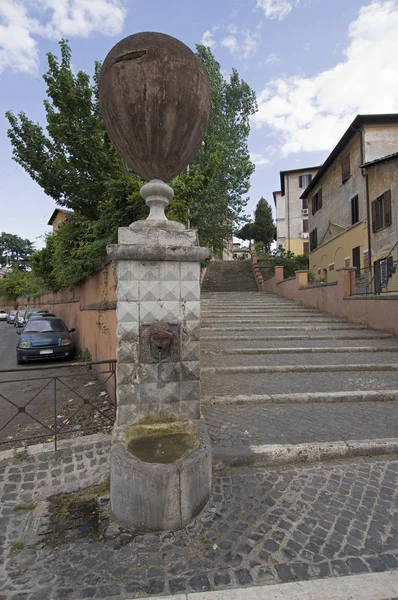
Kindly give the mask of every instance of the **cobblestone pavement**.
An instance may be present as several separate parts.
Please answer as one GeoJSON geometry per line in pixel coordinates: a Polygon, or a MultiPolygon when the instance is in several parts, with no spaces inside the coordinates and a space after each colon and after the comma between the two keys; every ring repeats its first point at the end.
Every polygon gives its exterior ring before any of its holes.
{"type": "Polygon", "coordinates": [[[398,437],[398,402],[349,402],[318,404],[295,404],[272,405],[263,404],[204,406],[202,408],[212,441],[215,446],[231,447],[267,444],[294,444],[298,443],[373,439],[398,437]]]}
{"type": "Polygon", "coordinates": [[[0,600],[74,600],[79,598],[118,599],[293,581],[314,578],[389,570],[398,568],[398,460],[380,458],[283,468],[240,470],[224,473],[214,478],[212,499],[201,515],[182,531],[172,534],[130,535],[107,521],[94,537],[83,521],[75,537],[54,546],[44,543],[50,527],[46,500],[51,495],[102,482],[108,475],[109,441],[100,436],[86,439],[86,446],[75,445],[73,449],[45,453],[22,460],[12,459],[0,461],[1,484],[0,533],[3,554],[0,569],[0,600]],[[34,502],[34,510],[12,510],[19,504],[26,506],[34,502]]]}

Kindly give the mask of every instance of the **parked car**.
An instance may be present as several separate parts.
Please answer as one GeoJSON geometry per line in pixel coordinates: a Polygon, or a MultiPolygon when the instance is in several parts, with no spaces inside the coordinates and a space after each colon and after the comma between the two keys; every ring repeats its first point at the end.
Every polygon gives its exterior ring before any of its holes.
{"type": "Polygon", "coordinates": [[[48,313],[48,310],[46,309],[41,309],[31,308],[25,310],[23,316],[23,322],[22,326],[24,326],[31,315],[36,314],[44,314],[48,313]]]}
{"type": "Polygon", "coordinates": [[[17,311],[15,310],[10,310],[7,316],[7,323],[9,324],[13,324],[15,319],[15,316],[17,311]]]}
{"type": "Polygon", "coordinates": [[[20,309],[16,311],[14,322],[14,326],[18,327],[22,327],[23,325],[23,320],[26,309],[20,309]]]}
{"type": "Polygon", "coordinates": [[[1,309],[0,310],[0,321],[6,321],[7,319],[7,312],[5,310],[1,309]]]}
{"type": "Polygon", "coordinates": [[[74,332],[76,328],[68,329],[64,321],[57,317],[42,316],[29,319],[21,332],[16,332],[21,335],[16,348],[17,358],[17,363],[20,364],[31,360],[35,360],[57,358],[67,358],[72,359],[74,355],[74,345],[70,333],[74,332]]]}
{"type": "Polygon", "coordinates": [[[26,322],[31,319],[33,318],[50,317],[55,317],[57,316],[53,313],[45,312],[29,312],[28,314],[24,316],[24,318],[26,322]]]}

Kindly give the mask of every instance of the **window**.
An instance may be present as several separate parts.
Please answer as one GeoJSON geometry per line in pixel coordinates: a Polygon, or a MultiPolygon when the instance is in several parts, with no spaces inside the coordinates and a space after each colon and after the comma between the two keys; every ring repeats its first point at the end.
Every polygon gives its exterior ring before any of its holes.
{"type": "Polygon", "coordinates": [[[355,197],[351,199],[351,208],[352,224],[358,223],[359,221],[359,208],[358,195],[355,196],[355,197]]]}
{"type": "Polygon", "coordinates": [[[315,227],[310,233],[310,250],[312,251],[316,249],[317,245],[317,230],[315,227]]]}
{"type": "Polygon", "coordinates": [[[352,261],[353,267],[357,269],[356,276],[360,276],[360,248],[359,246],[352,249],[352,261]]]}
{"type": "Polygon", "coordinates": [[[302,209],[308,209],[308,199],[306,198],[304,199],[302,199],[302,209]]]}
{"type": "Polygon", "coordinates": [[[343,184],[349,179],[351,175],[350,166],[350,155],[349,153],[342,159],[341,163],[342,179],[342,184],[343,184]]]}
{"type": "Polygon", "coordinates": [[[304,254],[308,254],[309,252],[309,242],[304,242],[303,247],[303,252],[304,254]]]}
{"type": "Polygon", "coordinates": [[[372,227],[373,233],[377,231],[392,224],[391,199],[391,191],[387,190],[384,194],[372,202],[371,206],[372,208],[372,227]]]}
{"type": "Polygon", "coordinates": [[[303,220],[303,227],[302,231],[305,233],[309,232],[308,231],[308,219],[304,219],[306,220],[303,220]]]}
{"type": "Polygon", "coordinates": [[[308,186],[312,179],[312,175],[310,174],[299,175],[299,187],[301,188],[305,188],[308,186]]]}
{"type": "Polygon", "coordinates": [[[321,207],[322,209],[322,188],[320,188],[317,193],[313,196],[312,201],[312,212],[313,216],[321,207]]]}

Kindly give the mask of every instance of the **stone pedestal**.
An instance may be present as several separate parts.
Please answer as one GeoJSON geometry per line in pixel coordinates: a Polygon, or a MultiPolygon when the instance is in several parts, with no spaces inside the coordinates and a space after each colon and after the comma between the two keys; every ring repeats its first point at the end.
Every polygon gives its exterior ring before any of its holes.
{"type": "Polygon", "coordinates": [[[182,527],[206,504],[211,492],[211,446],[206,427],[201,420],[200,401],[200,264],[208,255],[208,249],[198,247],[196,232],[187,230],[179,223],[168,221],[162,218],[133,223],[129,228],[119,228],[119,244],[108,248],[116,264],[117,296],[117,414],[113,439],[111,469],[111,497],[113,514],[120,523],[133,530],[150,531],[182,527]],[[132,426],[136,424],[177,423],[197,431],[198,447],[189,457],[177,460],[171,464],[155,464],[139,460],[128,452],[127,444],[132,426]]]}

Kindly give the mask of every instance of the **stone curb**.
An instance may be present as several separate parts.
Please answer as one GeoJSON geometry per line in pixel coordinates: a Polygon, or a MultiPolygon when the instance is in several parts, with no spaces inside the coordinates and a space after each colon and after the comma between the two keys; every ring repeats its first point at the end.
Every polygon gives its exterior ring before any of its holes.
{"type": "Polygon", "coordinates": [[[228,468],[243,467],[259,467],[276,466],[301,463],[316,462],[339,459],[398,454],[398,438],[389,438],[385,439],[361,440],[352,440],[329,442],[320,442],[297,444],[278,444],[260,445],[245,447],[213,447],[213,472],[221,471],[228,468]]]}
{"type": "Polygon", "coordinates": [[[217,396],[206,396],[202,398],[202,405],[215,405],[257,403],[268,403],[272,404],[289,403],[325,403],[348,402],[382,402],[398,400],[398,390],[383,390],[381,391],[356,391],[297,393],[287,394],[255,395],[217,396]]]}
{"type": "Polygon", "coordinates": [[[357,575],[319,579],[298,582],[232,589],[219,591],[192,593],[158,597],[147,598],[147,600],[164,600],[168,598],[175,600],[321,600],[395,600],[398,596],[398,571],[393,571],[378,573],[368,573],[361,575],[357,575]]]}
{"type": "Polygon", "coordinates": [[[375,353],[386,352],[393,353],[398,352],[398,346],[383,347],[365,346],[336,346],[334,347],[327,346],[323,347],[309,347],[263,348],[228,348],[220,350],[215,349],[207,350],[202,350],[202,354],[209,355],[247,355],[280,354],[315,353],[317,354],[322,353],[375,353]]]}
{"type": "MultiPolygon", "coordinates": [[[[98,433],[59,441],[58,444],[58,448],[56,452],[62,452],[66,450],[70,450],[85,446],[89,444],[102,443],[110,443],[111,438],[110,435],[98,433]]],[[[53,441],[50,443],[43,443],[27,446],[28,452],[28,457],[30,457],[45,453],[55,453],[53,441]]],[[[14,458],[14,452],[25,448],[25,446],[20,446],[22,447],[0,451],[0,461],[7,460],[14,458]]]]}
{"type": "Polygon", "coordinates": [[[209,367],[202,367],[200,372],[208,374],[226,374],[231,373],[235,374],[239,373],[243,374],[248,373],[283,373],[336,372],[349,372],[386,371],[393,372],[398,371],[398,363],[378,363],[374,364],[343,365],[284,365],[268,366],[264,365],[254,366],[231,366],[209,367]]]}

